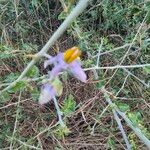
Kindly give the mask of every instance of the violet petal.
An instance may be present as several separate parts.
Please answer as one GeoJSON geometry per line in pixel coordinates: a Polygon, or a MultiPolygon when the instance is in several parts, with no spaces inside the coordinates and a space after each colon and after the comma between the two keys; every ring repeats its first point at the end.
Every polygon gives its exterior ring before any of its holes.
{"type": "Polygon", "coordinates": [[[56,94],[56,93],[53,87],[48,84],[44,84],[46,85],[43,85],[41,89],[41,93],[39,99],[39,104],[43,105],[44,104],[48,103],[56,94]]]}
{"type": "Polygon", "coordinates": [[[69,71],[71,72],[73,76],[83,82],[86,82],[87,77],[84,71],[81,67],[80,61],[79,63],[77,60],[73,62],[69,65],[69,71]]]}

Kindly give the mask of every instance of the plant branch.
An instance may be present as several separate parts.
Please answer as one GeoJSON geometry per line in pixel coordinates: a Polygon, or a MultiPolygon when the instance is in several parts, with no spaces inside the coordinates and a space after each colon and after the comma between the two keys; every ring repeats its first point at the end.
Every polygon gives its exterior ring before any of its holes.
{"type": "Polygon", "coordinates": [[[24,70],[18,78],[18,79],[13,82],[7,87],[1,91],[0,92],[1,95],[4,91],[6,91],[16,85],[16,83],[20,81],[26,74],[31,67],[42,57],[44,53],[46,53],[49,49],[57,40],[65,31],[67,28],[80,13],[85,9],[88,4],[88,1],[90,0],[80,0],[77,5],[72,11],[70,14],[64,21],[56,31],[45,45],[41,50],[41,51],[37,53],[33,59],[24,70]]]}
{"type": "MultiPolygon", "coordinates": [[[[142,132],[138,127],[134,126],[132,122],[130,120],[126,115],[125,113],[121,112],[118,108],[114,107],[113,110],[114,110],[125,120],[128,125],[134,132],[143,142],[149,149],[150,147],[150,141],[142,132]]],[[[106,93],[108,93],[105,88],[102,88],[102,93],[103,91],[106,101],[111,105],[113,105],[113,103],[108,94],[106,93]]]]}
{"type": "Polygon", "coordinates": [[[113,109],[112,112],[113,110],[113,114],[115,119],[122,134],[123,138],[124,139],[128,150],[131,150],[131,146],[128,140],[128,138],[124,130],[121,122],[117,112],[113,109]]]}
{"type": "Polygon", "coordinates": [[[150,64],[140,64],[138,65],[124,65],[126,66],[122,65],[110,66],[103,67],[99,67],[95,66],[96,67],[86,68],[84,69],[85,71],[92,70],[107,69],[119,69],[123,68],[121,69],[126,68],[137,68],[150,67],[150,64]]]}
{"type": "MultiPolygon", "coordinates": [[[[144,22],[145,22],[149,12],[147,12],[142,22],[137,31],[137,32],[134,37],[129,47],[128,48],[128,49],[120,62],[119,61],[119,66],[123,64],[124,61],[128,55],[128,53],[129,53],[132,46],[136,40],[138,36],[138,35],[140,32],[144,24],[144,22]]],[[[112,76],[107,83],[109,83],[115,75],[118,70],[118,67],[114,72],[112,76]]]]}
{"type": "Polygon", "coordinates": [[[58,104],[57,100],[54,96],[53,98],[54,104],[56,109],[59,121],[59,124],[63,127],[65,127],[65,125],[62,118],[62,112],[61,112],[59,107],[58,104]]]}
{"type": "MultiPolygon", "coordinates": [[[[128,138],[123,128],[122,124],[118,115],[118,113],[113,107],[112,111],[115,119],[121,132],[126,144],[128,150],[131,150],[131,145],[129,143],[128,138]]],[[[106,91],[105,88],[102,88],[102,90],[104,94],[106,100],[111,107],[113,104],[106,91]]]]}

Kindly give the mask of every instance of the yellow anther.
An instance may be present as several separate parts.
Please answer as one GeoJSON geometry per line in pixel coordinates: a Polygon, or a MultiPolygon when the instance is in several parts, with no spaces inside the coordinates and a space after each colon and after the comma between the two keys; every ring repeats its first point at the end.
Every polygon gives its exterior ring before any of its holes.
{"type": "Polygon", "coordinates": [[[81,52],[78,47],[73,47],[67,50],[66,51],[65,53],[64,51],[64,58],[65,62],[70,63],[79,57],[80,57],[81,53],[81,52]]]}

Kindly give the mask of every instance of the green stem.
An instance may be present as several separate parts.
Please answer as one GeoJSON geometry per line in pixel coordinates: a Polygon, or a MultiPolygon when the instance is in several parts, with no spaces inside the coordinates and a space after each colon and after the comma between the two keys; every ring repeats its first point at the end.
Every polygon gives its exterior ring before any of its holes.
{"type": "Polygon", "coordinates": [[[63,127],[65,127],[65,125],[62,118],[62,112],[61,112],[59,107],[58,104],[57,100],[54,96],[53,98],[54,104],[56,109],[59,121],[59,124],[63,127]]]}
{"type": "MultiPolygon", "coordinates": [[[[121,112],[118,108],[114,107],[113,110],[117,112],[126,122],[128,125],[134,132],[143,142],[150,150],[150,141],[142,132],[138,127],[134,126],[133,125],[133,124],[130,120],[126,115],[125,113],[121,112]]],[[[106,101],[111,105],[113,105],[113,103],[108,94],[107,93],[106,89],[105,89],[103,86],[102,91],[104,94],[106,101]]]]}
{"type": "Polygon", "coordinates": [[[131,68],[137,68],[150,67],[150,64],[138,64],[140,65],[136,64],[138,65],[120,65],[112,66],[108,66],[104,67],[106,66],[102,67],[100,67],[94,66],[96,67],[86,68],[84,69],[85,71],[92,70],[107,69],[118,69],[131,68]]]}
{"type": "Polygon", "coordinates": [[[66,30],[67,28],[79,14],[83,12],[83,10],[87,7],[88,3],[89,0],[80,0],[77,5],[72,11],[69,15],[60,26],[55,32],[49,40],[41,50],[41,51],[37,53],[33,59],[28,65],[25,69],[21,74],[18,79],[11,83],[10,84],[10,85],[6,87],[6,88],[1,91],[0,90],[0,94],[1,94],[16,85],[16,83],[20,81],[26,74],[31,67],[44,55],[42,54],[45,54],[49,49],[57,40],[66,30]]]}

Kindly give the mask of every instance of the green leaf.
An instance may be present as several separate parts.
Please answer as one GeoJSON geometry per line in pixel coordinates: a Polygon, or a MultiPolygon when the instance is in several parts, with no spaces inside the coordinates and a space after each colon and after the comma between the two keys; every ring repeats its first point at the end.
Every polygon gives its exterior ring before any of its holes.
{"type": "Polygon", "coordinates": [[[71,94],[64,100],[63,104],[62,109],[61,109],[65,116],[70,116],[70,114],[71,114],[75,111],[76,105],[76,101],[75,103],[74,98],[71,94]]]}
{"type": "Polygon", "coordinates": [[[31,78],[32,77],[39,77],[39,71],[38,67],[36,67],[35,65],[30,69],[29,70],[26,75],[26,76],[31,78]]]}
{"type": "Polygon", "coordinates": [[[119,102],[118,104],[117,102],[117,105],[120,110],[120,111],[125,112],[129,110],[130,110],[130,108],[128,104],[123,103],[119,102]]]}
{"type": "Polygon", "coordinates": [[[100,89],[105,85],[105,81],[104,80],[100,80],[96,85],[97,90],[98,89],[100,89]]]}
{"type": "Polygon", "coordinates": [[[144,67],[143,69],[146,74],[150,74],[150,67],[144,67]]]}
{"type": "Polygon", "coordinates": [[[139,123],[141,123],[142,117],[141,113],[139,112],[133,112],[135,113],[130,112],[129,114],[128,112],[128,116],[131,121],[132,121],[133,125],[138,126],[139,123]]]}
{"type": "Polygon", "coordinates": [[[20,90],[23,90],[26,86],[26,82],[24,81],[20,81],[16,83],[9,91],[10,93],[14,93],[20,90]]]}
{"type": "Polygon", "coordinates": [[[113,138],[109,137],[107,141],[107,144],[110,149],[113,150],[115,149],[115,142],[113,138]]]}
{"type": "Polygon", "coordinates": [[[4,82],[7,83],[12,82],[18,78],[19,76],[19,72],[14,72],[16,73],[11,73],[5,76],[4,82]]]}
{"type": "Polygon", "coordinates": [[[37,89],[39,88],[33,88],[30,93],[31,93],[31,96],[33,100],[37,101],[39,97],[40,93],[41,92],[37,89]]]}
{"type": "Polygon", "coordinates": [[[67,13],[63,11],[63,13],[62,11],[58,17],[58,20],[64,20],[66,18],[67,14],[67,13]]]}
{"type": "Polygon", "coordinates": [[[3,95],[0,96],[0,103],[8,101],[10,98],[10,97],[9,93],[5,92],[1,94],[3,95]]]}
{"type": "MultiPolygon", "coordinates": [[[[68,129],[67,126],[63,127],[61,126],[57,126],[57,127],[54,131],[55,136],[58,138],[62,138],[70,133],[69,127],[68,129]]],[[[48,134],[49,134],[49,133],[48,132],[48,134]]],[[[51,134],[51,133],[50,132],[50,134],[51,134]]]]}
{"type": "Polygon", "coordinates": [[[62,94],[63,88],[62,82],[58,79],[60,78],[56,78],[49,84],[52,86],[53,86],[57,93],[55,94],[58,96],[60,96],[62,94]]]}
{"type": "Polygon", "coordinates": [[[6,59],[11,58],[16,56],[12,53],[12,49],[14,48],[4,45],[1,45],[0,43],[0,59],[6,59]]]}

